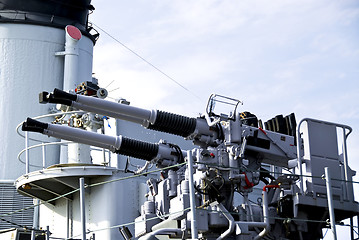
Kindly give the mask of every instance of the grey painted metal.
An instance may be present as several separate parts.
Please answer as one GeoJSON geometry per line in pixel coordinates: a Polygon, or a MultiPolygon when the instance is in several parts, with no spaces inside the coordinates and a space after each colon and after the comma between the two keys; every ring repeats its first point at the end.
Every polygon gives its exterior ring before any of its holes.
{"type": "Polygon", "coordinates": [[[131,106],[124,104],[120,104],[115,102],[105,101],[101,99],[79,95],[77,95],[77,99],[76,102],[86,105],[93,106],[91,107],[102,109],[102,111],[108,111],[108,112],[110,116],[112,112],[117,114],[124,115],[137,119],[142,119],[151,123],[154,123],[156,118],[156,111],[154,110],[149,110],[131,106]]]}
{"type": "MultiPolygon", "coordinates": [[[[347,182],[351,180],[350,179],[348,173],[349,169],[347,155],[346,140],[349,135],[352,131],[352,129],[350,126],[331,122],[324,121],[316,119],[308,118],[304,118],[298,123],[296,136],[297,138],[297,158],[299,171],[300,179],[300,193],[303,194],[304,192],[303,174],[302,165],[302,158],[300,154],[301,148],[300,150],[301,145],[299,144],[301,139],[300,130],[301,126],[303,122],[314,121],[312,122],[322,123],[330,125],[334,125],[334,126],[342,128],[343,130],[344,137],[343,142],[344,147],[343,148],[344,163],[345,173],[345,179],[347,182]],[[350,131],[346,135],[346,129],[350,131]]],[[[347,195],[348,197],[348,185],[346,184],[347,195]]]]}
{"type": "Polygon", "coordinates": [[[353,217],[351,217],[350,220],[350,232],[351,240],[354,240],[354,230],[353,221],[353,217]]]}
{"type": "Polygon", "coordinates": [[[42,145],[42,158],[43,162],[42,163],[43,165],[42,166],[44,170],[46,167],[46,149],[44,143],[42,145]]]}
{"type": "Polygon", "coordinates": [[[238,221],[235,223],[243,223],[247,225],[248,227],[255,228],[255,227],[264,228],[267,226],[267,223],[263,222],[239,222],[238,221]]]}
{"type": "Polygon", "coordinates": [[[122,114],[99,108],[93,107],[92,105],[88,105],[77,102],[72,102],[72,106],[78,109],[82,109],[90,112],[112,117],[117,119],[121,119],[127,121],[133,122],[139,124],[143,124],[144,120],[145,119],[134,117],[133,117],[122,114]]]}
{"type": "Polygon", "coordinates": [[[345,178],[346,184],[345,182],[346,190],[346,196],[349,201],[349,197],[353,195],[352,189],[353,188],[349,186],[351,179],[349,175],[348,154],[347,156],[347,145],[346,141],[348,136],[351,132],[353,130],[349,127],[350,128],[346,128],[350,130],[349,131],[347,135],[344,127],[342,127],[343,129],[343,151],[344,169],[345,178]]]}
{"type": "MultiPolygon", "coordinates": [[[[26,159],[25,162],[22,160],[21,161],[21,156],[24,152],[29,151],[32,149],[33,149],[44,146],[57,145],[67,145],[67,144],[72,142],[70,141],[63,141],[61,142],[53,142],[43,143],[35,145],[30,146],[27,148],[25,148],[18,153],[17,158],[19,162],[26,164],[26,159]]],[[[41,166],[35,165],[30,163],[32,161],[29,161],[29,164],[30,166],[34,166],[40,168],[41,168],[41,166]]]]}
{"type": "Polygon", "coordinates": [[[50,240],[50,233],[49,226],[46,226],[46,240],[50,240]]]}
{"type": "Polygon", "coordinates": [[[268,199],[266,189],[263,189],[262,194],[263,204],[262,209],[263,207],[263,215],[265,226],[263,230],[253,239],[255,240],[261,239],[266,235],[267,235],[270,230],[269,216],[268,209],[268,199]]]}
{"type": "Polygon", "coordinates": [[[67,199],[66,202],[66,237],[69,238],[70,238],[70,233],[72,236],[72,233],[70,231],[70,222],[72,217],[71,216],[70,200],[67,199]]]}
{"type": "MultiPolygon", "coordinates": [[[[23,140],[19,138],[14,132],[16,125],[24,119],[24,116],[34,116],[48,113],[49,107],[35,104],[35,99],[40,89],[51,89],[55,87],[60,87],[60,79],[62,79],[62,70],[63,66],[59,60],[54,56],[54,52],[58,51],[64,42],[64,31],[61,29],[18,23],[14,24],[6,23],[1,23],[0,32],[1,37],[0,41],[1,51],[6,51],[6,55],[0,59],[1,72],[0,81],[6,87],[1,89],[0,110],[2,116],[6,116],[6,120],[2,121],[0,132],[2,137],[0,141],[1,145],[6,142],[7,148],[0,148],[0,167],[7,170],[1,172],[0,177],[2,179],[16,178],[25,173],[25,164],[16,161],[16,155],[23,147],[23,140]],[[19,96],[21,96],[21,107],[19,107],[19,96]],[[23,63],[14,65],[20,61],[23,63]]],[[[37,161],[37,164],[41,166],[41,152],[30,153],[32,161],[37,161]]]]}
{"type": "MultiPolygon", "coordinates": [[[[11,212],[17,212],[10,215],[12,216],[5,217],[9,220],[15,222],[20,225],[25,226],[33,226],[34,210],[32,207],[33,205],[33,201],[31,198],[20,195],[16,190],[14,186],[14,180],[0,180],[0,200],[1,204],[0,211],[0,215],[5,216],[11,212]],[[30,208],[26,211],[16,211],[24,208],[30,208]]],[[[11,228],[15,226],[7,222],[0,221],[0,231],[11,228]]],[[[4,239],[1,236],[0,239],[4,239]]]]}
{"type": "Polygon", "coordinates": [[[329,213],[330,221],[330,225],[334,240],[337,240],[336,230],[335,219],[334,209],[332,193],[331,188],[331,183],[330,172],[328,167],[325,167],[325,177],[327,190],[327,194],[329,213]]]}
{"type": "Polygon", "coordinates": [[[120,148],[122,140],[121,141],[122,136],[114,137],[106,135],[74,128],[58,125],[53,124],[49,124],[47,129],[44,132],[44,134],[55,137],[63,139],[81,143],[96,146],[103,148],[109,149],[114,152],[116,149],[120,148]]]}
{"type": "Polygon", "coordinates": [[[197,226],[196,213],[195,194],[194,186],[193,171],[193,162],[192,153],[189,149],[189,151],[187,151],[187,157],[189,184],[190,198],[191,218],[191,233],[192,239],[198,239],[198,233],[197,226]]]}
{"type": "Polygon", "coordinates": [[[63,89],[66,91],[74,90],[72,89],[78,84],[79,80],[79,70],[79,41],[82,37],[82,36],[81,32],[79,39],[76,39],[71,36],[69,32],[69,28],[73,26],[66,26],[65,29],[65,50],[64,52],[56,53],[56,55],[60,55],[63,54],[64,56],[64,70],[63,89]]]}
{"type": "Polygon", "coordinates": [[[232,234],[235,228],[235,222],[233,217],[232,216],[224,206],[220,203],[217,206],[220,210],[224,216],[225,216],[229,223],[229,225],[228,229],[219,236],[216,240],[220,240],[224,239],[230,235],[231,234],[232,234]]]}
{"type": "MultiPolygon", "coordinates": [[[[118,119],[115,120],[116,132],[116,136],[117,136],[121,135],[121,131],[123,131],[120,126],[121,124],[120,125],[120,120],[118,119]]],[[[116,157],[115,164],[112,164],[116,166],[115,167],[119,168],[121,160],[121,158],[120,154],[116,154],[116,157]]],[[[111,164],[108,165],[111,166],[111,164]]]]}
{"type": "Polygon", "coordinates": [[[302,195],[304,192],[303,174],[302,163],[302,156],[299,154],[301,149],[300,148],[300,142],[301,138],[300,131],[301,124],[305,121],[306,121],[306,119],[302,119],[299,123],[297,127],[297,135],[296,133],[297,141],[297,157],[300,179],[300,190],[299,190],[302,195]]]}
{"type": "Polygon", "coordinates": [[[13,185],[15,181],[16,180],[0,180],[0,184],[9,184],[13,185]]]}
{"type": "Polygon", "coordinates": [[[82,240],[86,240],[86,220],[85,203],[85,191],[84,182],[84,178],[80,178],[79,180],[80,188],[80,207],[81,217],[82,235],[82,240]]]}
{"type": "MultiPolygon", "coordinates": [[[[39,204],[41,202],[37,199],[34,201],[36,205],[34,208],[34,212],[33,227],[35,229],[39,229],[39,204]]],[[[31,240],[35,240],[35,235],[36,237],[35,233],[37,233],[33,230],[32,229],[31,236],[31,240]]]]}
{"type": "Polygon", "coordinates": [[[163,228],[156,230],[149,233],[144,236],[139,238],[139,240],[151,240],[158,239],[154,236],[157,235],[165,235],[176,234],[180,234],[182,233],[181,229],[171,228],[163,228]]]}

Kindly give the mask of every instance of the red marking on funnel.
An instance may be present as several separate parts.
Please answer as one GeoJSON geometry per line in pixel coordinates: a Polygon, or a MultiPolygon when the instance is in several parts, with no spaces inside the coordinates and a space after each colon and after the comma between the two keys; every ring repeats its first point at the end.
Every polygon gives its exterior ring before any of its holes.
{"type": "Polygon", "coordinates": [[[76,40],[80,40],[82,36],[82,35],[79,29],[71,25],[67,25],[69,26],[66,26],[66,31],[69,35],[71,37],[76,40]]]}

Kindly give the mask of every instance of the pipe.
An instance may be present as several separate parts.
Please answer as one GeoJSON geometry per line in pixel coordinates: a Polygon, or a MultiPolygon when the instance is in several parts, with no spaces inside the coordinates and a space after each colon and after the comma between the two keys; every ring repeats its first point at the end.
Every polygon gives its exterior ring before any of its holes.
{"type": "Polygon", "coordinates": [[[188,172],[189,188],[190,198],[191,218],[191,235],[192,239],[198,239],[198,234],[196,216],[196,212],[195,193],[194,187],[193,172],[193,162],[192,153],[190,149],[188,152],[187,150],[187,156],[188,172]]]}
{"type": "Polygon", "coordinates": [[[78,70],[79,60],[78,62],[79,57],[78,42],[81,38],[82,36],[80,31],[76,27],[68,25],[65,29],[66,35],[65,48],[65,52],[63,53],[65,57],[64,64],[64,82],[63,89],[66,91],[74,90],[72,89],[76,86],[78,79],[78,70]]]}
{"type": "MultiPolygon", "coordinates": [[[[39,206],[40,200],[38,199],[36,199],[34,204],[36,204],[36,206],[34,208],[34,214],[33,225],[33,229],[39,229],[39,206]]],[[[36,231],[34,230],[32,230],[31,235],[31,240],[35,240],[36,236],[36,231]]]]}
{"type": "Polygon", "coordinates": [[[230,235],[230,234],[234,232],[235,226],[235,222],[232,216],[224,206],[220,203],[217,206],[222,213],[227,219],[229,222],[229,228],[219,236],[216,240],[220,240],[224,239],[230,235]]]}
{"type": "Polygon", "coordinates": [[[82,235],[82,240],[86,240],[86,220],[85,203],[85,192],[84,183],[84,179],[83,177],[79,179],[80,189],[80,207],[81,217],[82,235]]]}
{"type": "Polygon", "coordinates": [[[140,174],[146,170],[147,170],[151,163],[150,161],[146,161],[145,165],[139,169],[134,172],[135,176],[136,175],[140,174]]]}
{"type": "Polygon", "coordinates": [[[66,237],[69,238],[70,238],[70,218],[71,220],[70,213],[71,213],[70,210],[71,212],[70,207],[70,201],[68,198],[66,201],[66,237]]]}
{"type": "Polygon", "coordinates": [[[163,228],[151,232],[139,238],[139,240],[151,240],[158,239],[154,236],[157,235],[163,235],[178,234],[182,234],[182,230],[181,229],[173,228],[163,228]]]}
{"type": "Polygon", "coordinates": [[[276,185],[266,185],[268,186],[264,186],[262,193],[263,201],[263,215],[265,226],[263,230],[253,239],[256,240],[261,239],[266,235],[267,235],[270,230],[269,216],[268,209],[268,201],[266,188],[277,188],[280,186],[276,185]]]}
{"type": "Polygon", "coordinates": [[[330,225],[334,240],[337,240],[336,229],[335,221],[334,206],[332,195],[332,190],[330,174],[329,167],[325,167],[325,177],[327,192],[328,205],[330,221],[330,225]]]}
{"type": "MultiPolygon", "coordinates": [[[[248,193],[244,194],[243,195],[244,199],[244,203],[247,204],[249,211],[250,215],[250,219],[253,223],[254,221],[254,216],[252,206],[251,207],[250,203],[248,199],[248,193]]],[[[249,221],[248,216],[247,217],[247,221],[249,221]]]]}

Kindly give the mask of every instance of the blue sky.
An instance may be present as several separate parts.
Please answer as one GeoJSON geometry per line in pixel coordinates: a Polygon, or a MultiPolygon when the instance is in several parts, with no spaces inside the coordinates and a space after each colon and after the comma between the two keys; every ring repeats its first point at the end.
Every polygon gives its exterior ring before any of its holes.
{"type": "Polygon", "coordinates": [[[288,114],[294,111],[298,120],[308,117],[346,124],[353,128],[353,132],[349,138],[349,160],[353,169],[359,171],[359,101],[359,2],[352,0],[344,1],[318,0],[286,1],[280,0],[264,1],[164,0],[147,1],[143,0],[120,1],[116,0],[92,0],[96,9],[90,20],[187,88],[190,91],[184,89],[143,61],[102,32],[94,51],[94,73],[104,88],[114,80],[108,88],[112,98],[124,97],[135,106],[165,110],[191,116],[196,116],[204,111],[207,99],[212,92],[243,100],[244,104],[240,109],[250,111],[265,121],[279,114],[288,114]]]}

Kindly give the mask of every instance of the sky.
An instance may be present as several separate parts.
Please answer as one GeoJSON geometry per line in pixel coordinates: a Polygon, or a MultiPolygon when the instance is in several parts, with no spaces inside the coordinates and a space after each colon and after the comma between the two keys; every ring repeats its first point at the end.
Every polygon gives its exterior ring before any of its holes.
{"type": "Polygon", "coordinates": [[[94,49],[94,72],[101,86],[108,89],[112,98],[126,98],[133,106],[163,110],[195,117],[204,112],[210,94],[215,93],[238,99],[244,103],[238,110],[252,112],[265,121],[279,114],[285,115],[294,112],[298,121],[305,117],[315,118],[348,125],[354,128],[348,139],[349,164],[354,170],[359,171],[359,97],[359,2],[355,0],[340,1],[324,0],[309,1],[259,0],[243,1],[189,0],[133,0],[129,1],[117,0],[92,0],[96,9],[89,19],[94,23],[101,35],[94,49]]]}

